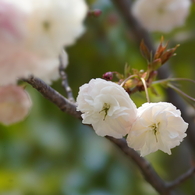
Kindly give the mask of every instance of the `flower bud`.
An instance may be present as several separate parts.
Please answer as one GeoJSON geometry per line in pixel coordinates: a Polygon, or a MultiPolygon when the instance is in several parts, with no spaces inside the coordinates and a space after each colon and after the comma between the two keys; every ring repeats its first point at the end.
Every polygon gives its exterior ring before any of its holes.
{"type": "Polygon", "coordinates": [[[103,74],[102,78],[108,81],[111,81],[113,78],[113,73],[111,72],[105,72],[107,73],[103,74]]]}
{"type": "Polygon", "coordinates": [[[102,11],[99,9],[95,9],[91,11],[90,10],[88,14],[91,16],[98,17],[102,14],[102,11]]]}

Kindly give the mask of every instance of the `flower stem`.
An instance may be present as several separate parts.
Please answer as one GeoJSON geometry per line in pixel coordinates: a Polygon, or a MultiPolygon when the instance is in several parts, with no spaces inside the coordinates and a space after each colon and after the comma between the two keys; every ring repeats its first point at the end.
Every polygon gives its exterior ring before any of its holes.
{"type": "Polygon", "coordinates": [[[134,77],[136,77],[136,75],[132,75],[128,77],[119,85],[123,87],[124,84],[130,79],[134,77]]]}
{"type": "Polygon", "coordinates": [[[150,101],[147,87],[146,82],[144,78],[141,78],[141,80],[143,84],[145,90],[147,102],[150,103],[150,101]]]}

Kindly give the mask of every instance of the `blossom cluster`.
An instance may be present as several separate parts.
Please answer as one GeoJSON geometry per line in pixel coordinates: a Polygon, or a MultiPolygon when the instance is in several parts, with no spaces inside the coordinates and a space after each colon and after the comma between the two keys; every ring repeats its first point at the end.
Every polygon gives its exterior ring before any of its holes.
{"type": "MultiPolygon", "coordinates": [[[[42,79],[48,84],[59,77],[58,69],[59,65],[59,56],[63,49],[74,43],[76,39],[83,33],[84,29],[83,22],[87,12],[87,7],[84,0],[8,0],[0,0],[0,77],[0,84],[1,88],[7,91],[7,95],[10,94],[10,99],[15,98],[15,102],[20,101],[12,94],[13,90],[9,85],[17,85],[18,79],[27,78],[32,75],[42,79]]],[[[66,53],[64,55],[64,66],[67,66],[68,62],[68,57],[66,53]]],[[[9,122],[5,120],[4,122],[8,124],[9,122]]],[[[26,101],[30,98],[27,96],[26,101]]],[[[15,90],[19,88],[15,86],[15,90]]],[[[10,118],[12,114],[10,110],[10,118]]],[[[22,99],[20,99],[21,103],[22,105],[22,99]]],[[[20,93],[21,89],[17,92],[20,93]]],[[[15,113],[14,109],[12,113],[15,113]]],[[[2,108],[0,112],[2,112],[2,108]]]]}
{"type": "Polygon", "coordinates": [[[191,1],[189,0],[136,0],[133,5],[131,11],[133,15],[140,23],[143,27],[149,31],[155,31],[168,32],[172,30],[177,27],[179,27],[183,25],[189,13],[190,9],[191,1]]]}
{"type": "Polygon", "coordinates": [[[173,104],[165,102],[151,103],[144,103],[141,107],[137,108],[135,104],[131,99],[123,87],[113,82],[97,78],[98,79],[93,79],[88,83],[81,86],[79,92],[77,99],[77,110],[82,112],[83,124],[91,124],[97,134],[101,136],[111,136],[117,138],[121,138],[126,136],[128,146],[140,151],[141,156],[144,156],[155,151],[160,150],[171,155],[170,149],[178,146],[186,135],[185,131],[189,125],[181,118],[181,113],[173,104]]]}

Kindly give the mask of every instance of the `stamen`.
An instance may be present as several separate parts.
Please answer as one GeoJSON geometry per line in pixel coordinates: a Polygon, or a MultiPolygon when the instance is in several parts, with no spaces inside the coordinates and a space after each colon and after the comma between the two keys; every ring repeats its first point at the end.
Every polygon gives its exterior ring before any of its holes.
{"type": "Polygon", "coordinates": [[[103,120],[105,120],[106,117],[109,109],[110,109],[110,105],[106,103],[104,103],[102,110],[98,113],[100,113],[104,111],[105,113],[103,120]]]}
{"type": "Polygon", "coordinates": [[[50,25],[49,21],[44,21],[43,23],[43,27],[46,31],[49,30],[50,26],[50,25]]]}
{"type": "Polygon", "coordinates": [[[154,134],[156,139],[156,142],[158,142],[157,134],[158,132],[158,128],[160,123],[155,124],[154,122],[154,124],[150,126],[150,127],[154,134]]]}

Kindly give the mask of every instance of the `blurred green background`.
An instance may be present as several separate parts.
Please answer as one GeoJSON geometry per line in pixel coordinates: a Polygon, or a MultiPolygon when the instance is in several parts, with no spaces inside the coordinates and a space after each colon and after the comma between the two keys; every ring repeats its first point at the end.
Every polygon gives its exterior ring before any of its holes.
{"type": "MultiPolygon", "coordinates": [[[[29,116],[22,122],[8,127],[1,125],[0,130],[0,195],[131,195],[157,195],[155,191],[143,178],[136,166],[130,161],[114,145],[104,138],[98,136],[88,127],[82,125],[80,121],[62,112],[54,105],[43,97],[34,89],[30,85],[26,84],[26,88],[32,98],[33,106],[29,116]]],[[[123,21],[118,11],[109,0],[93,0],[87,1],[90,9],[98,8],[102,10],[101,16],[97,18],[93,17],[88,17],[85,22],[86,27],[86,31],[81,38],[79,38],[75,44],[67,49],[69,57],[69,65],[66,72],[69,78],[69,83],[73,90],[74,95],[76,98],[80,86],[93,78],[101,77],[104,72],[111,71],[117,71],[123,73],[125,63],[129,64],[132,68],[141,69],[146,69],[146,62],[141,56],[139,50],[139,45],[132,39],[132,35],[123,21]]],[[[171,65],[174,75],[169,76],[195,79],[195,7],[193,5],[189,16],[184,26],[176,29],[169,34],[157,33],[150,34],[157,44],[163,34],[170,47],[179,43],[182,45],[176,50],[177,55],[170,60],[171,65]]],[[[151,163],[162,178],[168,181],[174,179],[184,172],[189,168],[192,156],[186,139],[180,146],[172,150],[172,155],[170,156],[159,151],[146,157],[151,163]]],[[[195,190],[195,182],[191,179],[180,186],[178,190],[182,194],[192,194],[195,190]]],[[[188,94],[195,98],[194,85],[184,82],[178,86],[188,94]]],[[[156,87],[160,96],[151,96],[151,101],[166,101],[166,90],[160,87],[156,87]]],[[[139,93],[132,97],[138,107],[146,101],[144,93],[139,93]]],[[[57,81],[51,86],[64,95],[65,95],[60,81],[57,81]]],[[[195,112],[189,105],[189,112],[195,112]]]]}

